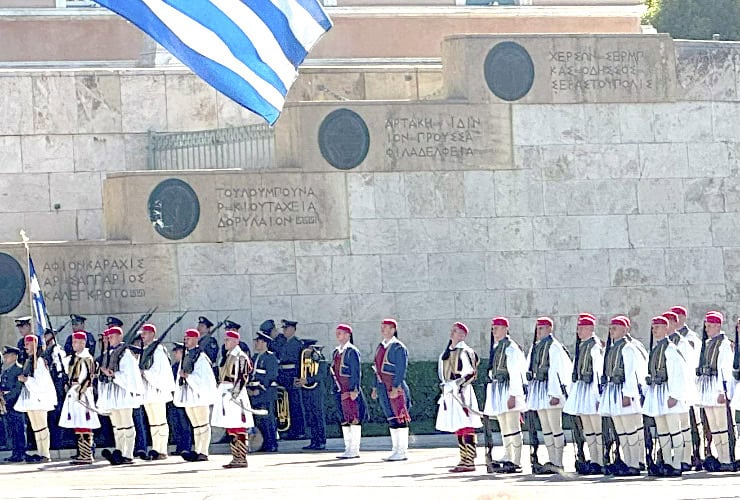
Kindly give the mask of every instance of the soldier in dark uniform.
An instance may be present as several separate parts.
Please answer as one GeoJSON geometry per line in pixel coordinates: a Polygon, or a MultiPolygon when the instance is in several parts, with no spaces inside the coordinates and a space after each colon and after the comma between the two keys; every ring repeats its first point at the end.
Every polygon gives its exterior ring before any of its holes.
{"type": "Polygon", "coordinates": [[[248,393],[252,407],[256,409],[264,409],[268,411],[268,416],[255,416],[255,423],[262,434],[264,441],[261,451],[268,452],[278,452],[277,431],[277,425],[275,413],[275,403],[277,396],[276,382],[278,374],[278,359],[269,349],[271,338],[263,332],[257,332],[254,342],[255,352],[252,357],[254,367],[252,375],[248,384],[248,393]]]}
{"type": "Polygon", "coordinates": [[[68,433],[58,425],[60,419],[62,404],[66,396],[65,386],[67,385],[68,378],[63,361],[64,357],[64,352],[60,346],[56,343],[56,331],[49,328],[45,331],[44,338],[46,345],[43,355],[47,365],[54,385],[57,398],[57,406],[48,413],[48,421],[50,433],[51,449],[61,449],[67,440],[70,444],[74,443],[68,433]]]}
{"type": "Polygon", "coordinates": [[[329,375],[329,364],[321,352],[322,346],[316,346],[316,340],[302,339],[304,349],[310,349],[313,362],[319,366],[315,375],[307,374],[306,378],[299,378],[297,384],[301,389],[301,395],[304,406],[305,426],[310,429],[311,441],[309,445],[303,447],[304,450],[324,450],[326,446],[325,395],[326,381],[329,375]]]}
{"type": "Polygon", "coordinates": [[[22,366],[18,363],[19,351],[16,347],[5,346],[3,352],[3,368],[0,377],[0,389],[3,395],[7,412],[3,416],[9,436],[12,452],[11,456],[4,459],[5,462],[24,462],[27,444],[26,439],[26,426],[24,413],[13,410],[21,392],[23,385],[18,379],[22,372],[22,366]]]}
{"type": "MultiPolygon", "coordinates": [[[[180,455],[184,452],[192,449],[193,443],[193,438],[192,427],[186,413],[184,408],[175,406],[172,401],[167,403],[168,417],[172,438],[176,447],[175,455],[180,455]]],[[[179,367],[184,351],[184,344],[179,342],[175,342],[172,349],[173,357],[172,371],[174,380],[177,380],[179,367]]]]}
{"type": "Polygon", "coordinates": [[[18,361],[22,366],[27,358],[27,354],[25,350],[25,345],[24,338],[28,335],[34,335],[31,323],[31,316],[26,316],[15,319],[15,325],[18,330],[18,333],[20,337],[16,346],[19,352],[18,361]]]}
{"type": "MultiPolygon", "coordinates": [[[[85,323],[87,318],[77,314],[71,314],[70,317],[72,328],[72,333],[79,332],[84,332],[86,335],[86,347],[91,355],[95,355],[96,340],[94,335],[86,329],[85,323]]],[[[73,355],[72,342],[72,334],[70,334],[65,341],[64,348],[65,353],[69,356],[73,355]]]]}
{"type": "MultiPolygon", "coordinates": [[[[230,320],[226,320],[224,323],[224,328],[226,331],[230,330],[238,332],[241,327],[241,325],[230,320]]],[[[239,340],[239,346],[242,352],[243,352],[249,357],[251,357],[251,352],[250,348],[246,342],[239,340]]],[[[223,366],[227,358],[228,354],[224,345],[221,345],[221,361],[219,366],[223,366]]]]}
{"type": "Polygon", "coordinates": [[[297,322],[288,320],[282,320],[283,330],[286,342],[276,354],[280,362],[278,380],[278,384],[286,389],[288,396],[291,422],[285,440],[292,440],[305,439],[305,429],[302,397],[302,389],[296,384],[299,379],[300,358],[303,344],[295,335],[297,322]]]}
{"type": "Polygon", "coordinates": [[[261,324],[259,328],[260,331],[268,335],[271,339],[270,350],[277,355],[282,349],[288,339],[283,334],[279,332],[273,320],[272,319],[268,319],[261,324]]]}
{"type": "Polygon", "coordinates": [[[218,377],[218,367],[217,363],[219,351],[218,341],[214,337],[211,331],[214,325],[207,317],[199,315],[197,329],[200,334],[198,345],[202,352],[206,354],[210,360],[214,370],[214,375],[218,377]]]}

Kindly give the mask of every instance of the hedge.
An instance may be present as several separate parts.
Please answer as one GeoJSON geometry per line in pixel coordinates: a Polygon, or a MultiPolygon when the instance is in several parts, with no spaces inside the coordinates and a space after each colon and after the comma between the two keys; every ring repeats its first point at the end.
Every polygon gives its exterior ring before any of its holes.
{"type": "Polygon", "coordinates": [[[721,40],[740,40],[740,0],[647,0],[647,11],[644,20],[654,26],[658,32],[669,33],[673,38],[682,39],[689,39],[710,40],[714,34],[719,34],[721,40]]]}

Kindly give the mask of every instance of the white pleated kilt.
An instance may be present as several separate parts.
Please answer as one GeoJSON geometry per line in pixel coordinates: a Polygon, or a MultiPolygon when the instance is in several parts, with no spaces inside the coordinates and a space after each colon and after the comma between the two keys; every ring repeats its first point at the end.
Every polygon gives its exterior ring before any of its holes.
{"type": "Polygon", "coordinates": [[[740,410],[740,391],[740,382],[736,382],[735,388],[733,394],[734,394],[732,398],[731,403],[730,405],[732,410],[735,411],[740,410]]]}
{"type": "Polygon", "coordinates": [[[528,391],[526,399],[527,410],[539,410],[563,408],[564,404],[564,398],[561,397],[559,402],[556,406],[549,403],[551,398],[548,394],[548,381],[541,381],[533,380],[529,382],[528,391]]]}
{"type": "Polygon", "coordinates": [[[602,393],[598,413],[603,416],[622,416],[642,413],[642,409],[639,398],[633,398],[631,405],[624,407],[622,405],[622,384],[616,384],[609,382],[602,393]]]}
{"type": "Polygon", "coordinates": [[[142,396],[142,400],[143,404],[154,403],[165,403],[173,401],[173,393],[168,391],[167,392],[158,390],[145,379],[144,378],[143,383],[144,390],[142,396]]]}
{"type": "Polygon", "coordinates": [[[33,394],[24,386],[14,407],[15,411],[21,412],[36,411],[51,411],[57,406],[56,395],[52,385],[51,391],[43,392],[39,394],[33,394]]]}
{"type": "Polygon", "coordinates": [[[486,399],[483,412],[486,415],[495,417],[503,413],[513,411],[526,412],[526,402],[524,395],[515,396],[515,407],[510,410],[507,406],[509,395],[509,385],[505,383],[494,382],[486,385],[486,399]]]}
{"type": "Polygon", "coordinates": [[[98,390],[98,398],[96,405],[102,413],[106,414],[113,410],[130,409],[137,408],[142,405],[142,400],[140,395],[131,393],[113,382],[99,383],[98,390]]]}
{"type": "Polygon", "coordinates": [[[572,415],[597,415],[599,412],[597,408],[597,404],[599,400],[598,392],[593,393],[595,382],[587,383],[583,381],[579,380],[572,385],[570,389],[570,393],[563,408],[563,412],[572,415]]]}
{"type": "Polygon", "coordinates": [[[722,383],[719,380],[717,376],[708,376],[705,375],[697,377],[696,382],[698,389],[698,397],[695,406],[700,407],[712,407],[725,406],[717,402],[718,395],[724,392],[722,383]]]}
{"type": "Polygon", "coordinates": [[[645,398],[644,398],[642,414],[653,417],[671,414],[680,414],[688,412],[688,408],[683,401],[679,401],[673,408],[668,408],[667,403],[669,397],[666,384],[654,385],[645,386],[643,390],[645,398]]]}
{"type": "Polygon", "coordinates": [[[88,409],[79,402],[79,385],[75,385],[68,391],[63,404],[58,426],[65,428],[84,428],[95,429],[100,428],[100,424],[98,414],[93,410],[97,410],[94,403],[93,391],[91,387],[86,390],[83,396],[85,403],[93,409],[88,409]]]}
{"type": "MultiPolygon", "coordinates": [[[[217,390],[218,396],[214,404],[211,419],[211,425],[215,427],[228,428],[250,428],[255,426],[252,413],[243,410],[239,404],[233,401],[231,392],[233,387],[233,383],[220,383],[217,390]]],[[[236,400],[240,402],[245,409],[251,409],[251,405],[246,390],[242,389],[236,400]]]]}
{"type": "MultiPolygon", "coordinates": [[[[482,427],[482,423],[480,417],[472,412],[466,412],[464,408],[456,401],[452,394],[444,392],[438,401],[438,412],[435,425],[436,429],[445,432],[454,432],[465,427],[478,428],[482,427]]],[[[462,396],[458,391],[458,395],[466,405],[475,411],[479,411],[478,403],[472,387],[468,385],[462,388],[462,396]]]]}

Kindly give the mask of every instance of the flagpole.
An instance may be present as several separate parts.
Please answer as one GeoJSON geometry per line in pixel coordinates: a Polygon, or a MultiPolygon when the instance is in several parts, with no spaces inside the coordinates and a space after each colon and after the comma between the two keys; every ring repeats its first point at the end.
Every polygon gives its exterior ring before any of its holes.
{"type": "Polygon", "coordinates": [[[20,229],[20,235],[22,240],[26,251],[27,259],[27,264],[28,272],[27,274],[29,282],[29,299],[31,322],[32,330],[34,333],[34,335],[38,337],[38,330],[36,322],[36,316],[33,298],[33,291],[31,290],[30,277],[30,256],[29,239],[24,229],[20,229]]]}

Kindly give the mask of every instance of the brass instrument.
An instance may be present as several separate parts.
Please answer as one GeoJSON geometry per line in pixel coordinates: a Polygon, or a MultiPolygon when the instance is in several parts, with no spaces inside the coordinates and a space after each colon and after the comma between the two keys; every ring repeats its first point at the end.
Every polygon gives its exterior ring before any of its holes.
{"type": "MultiPolygon", "coordinates": [[[[299,379],[302,381],[307,381],[308,377],[316,377],[320,367],[319,362],[321,359],[321,353],[311,346],[303,349],[300,356],[300,374],[299,379]]],[[[318,384],[317,380],[311,384],[305,383],[306,384],[300,386],[307,389],[314,389],[318,384]]]]}
{"type": "Polygon", "coordinates": [[[277,424],[277,430],[280,432],[285,432],[291,427],[290,409],[290,405],[286,388],[281,386],[277,386],[276,414],[277,424]]]}

